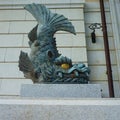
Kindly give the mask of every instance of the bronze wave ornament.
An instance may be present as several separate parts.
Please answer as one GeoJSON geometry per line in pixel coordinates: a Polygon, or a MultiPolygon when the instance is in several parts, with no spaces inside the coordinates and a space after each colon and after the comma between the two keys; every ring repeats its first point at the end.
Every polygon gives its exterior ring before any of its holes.
{"type": "Polygon", "coordinates": [[[88,83],[89,79],[89,75],[90,71],[88,67],[86,67],[84,63],[73,64],[71,59],[65,56],[62,56],[58,51],[56,45],[56,39],[53,35],[58,31],[65,31],[69,32],[73,34],[76,34],[74,27],[70,21],[65,17],[56,13],[52,13],[49,9],[45,7],[45,5],[38,4],[32,3],[34,4],[29,4],[25,6],[25,9],[31,13],[37,21],[39,23],[28,33],[29,42],[28,42],[31,49],[30,55],[27,55],[29,54],[22,51],[21,52],[19,58],[19,70],[23,72],[25,77],[31,79],[35,83],[61,83],[80,84],[84,84],[88,83]]]}

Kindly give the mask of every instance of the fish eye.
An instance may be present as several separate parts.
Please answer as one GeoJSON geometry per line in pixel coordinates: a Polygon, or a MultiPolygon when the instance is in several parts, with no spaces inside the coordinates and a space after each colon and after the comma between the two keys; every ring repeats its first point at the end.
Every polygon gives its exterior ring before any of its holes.
{"type": "Polygon", "coordinates": [[[36,41],[35,46],[39,46],[40,45],[39,42],[36,41]]]}
{"type": "Polygon", "coordinates": [[[51,58],[53,57],[53,53],[50,51],[48,51],[48,55],[50,59],[51,58]]]}

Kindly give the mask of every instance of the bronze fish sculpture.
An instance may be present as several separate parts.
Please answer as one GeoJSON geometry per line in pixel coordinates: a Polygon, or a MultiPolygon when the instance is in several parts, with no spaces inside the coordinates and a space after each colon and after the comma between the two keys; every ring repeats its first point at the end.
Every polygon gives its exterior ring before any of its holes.
{"type": "Polygon", "coordinates": [[[58,31],[65,31],[69,32],[73,34],[76,34],[74,27],[71,22],[69,22],[68,18],[65,17],[56,13],[52,13],[49,9],[45,7],[45,5],[38,4],[32,3],[34,4],[29,4],[25,6],[25,9],[31,13],[37,21],[39,23],[29,32],[28,36],[29,40],[29,45],[31,49],[31,51],[30,55],[21,51],[19,59],[19,70],[23,72],[25,77],[33,80],[33,82],[42,83],[40,82],[49,83],[88,83],[89,79],[89,75],[90,71],[88,67],[81,63],[72,65],[72,60],[66,57],[60,55],[57,49],[56,44],[56,39],[53,35],[58,31]]]}

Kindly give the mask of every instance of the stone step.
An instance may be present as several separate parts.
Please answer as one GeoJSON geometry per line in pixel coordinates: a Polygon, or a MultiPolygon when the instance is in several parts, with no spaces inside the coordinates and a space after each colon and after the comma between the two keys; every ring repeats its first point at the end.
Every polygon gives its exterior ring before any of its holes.
{"type": "Polygon", "coordinates": [[[105,99],[101,98],[97,99],[56,99],[41,99],[25,98],[7,99],[3,98],[5,99],[0,99],[0,120],[119,120],[120,118],[120,99],[105,99]]]}
{"type": "Polygon", "coordinates": [[[21,87],[21,96],[24,97],[28,97],[45,98],[101,98],[101,88],[99,84],[23,84],[21,87]]]}

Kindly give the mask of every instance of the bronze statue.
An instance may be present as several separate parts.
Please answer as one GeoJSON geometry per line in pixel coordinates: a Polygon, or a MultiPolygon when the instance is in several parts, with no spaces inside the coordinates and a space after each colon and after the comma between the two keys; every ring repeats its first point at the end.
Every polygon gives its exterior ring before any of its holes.
{"type": "Polygon", "coordinates": [[[69,32],[73,34],[76,34],[74,27],[70,21],[62,15],[56,14],[58,13],[53,13],[43,5],[39,4],[33,4],[26,5],[25,8],[27,10],[34,16],[38,23],[30,32],[28,35],[29,41],[29,45],[31,49],[31,53],[30,53],[29,57],[28,54],[21,51],[19,59],[19,70],[23,72],[25,77],[33,80],[33,82],[38,83],[88,83],[89,79],[89,74],[90,70],[84,64],[80,63],[76,64],[72,64],[72,60],[59,54],[59,53],[56,46],[56,39],[53,35],[58,31],[65,31],[69,32]]]}

